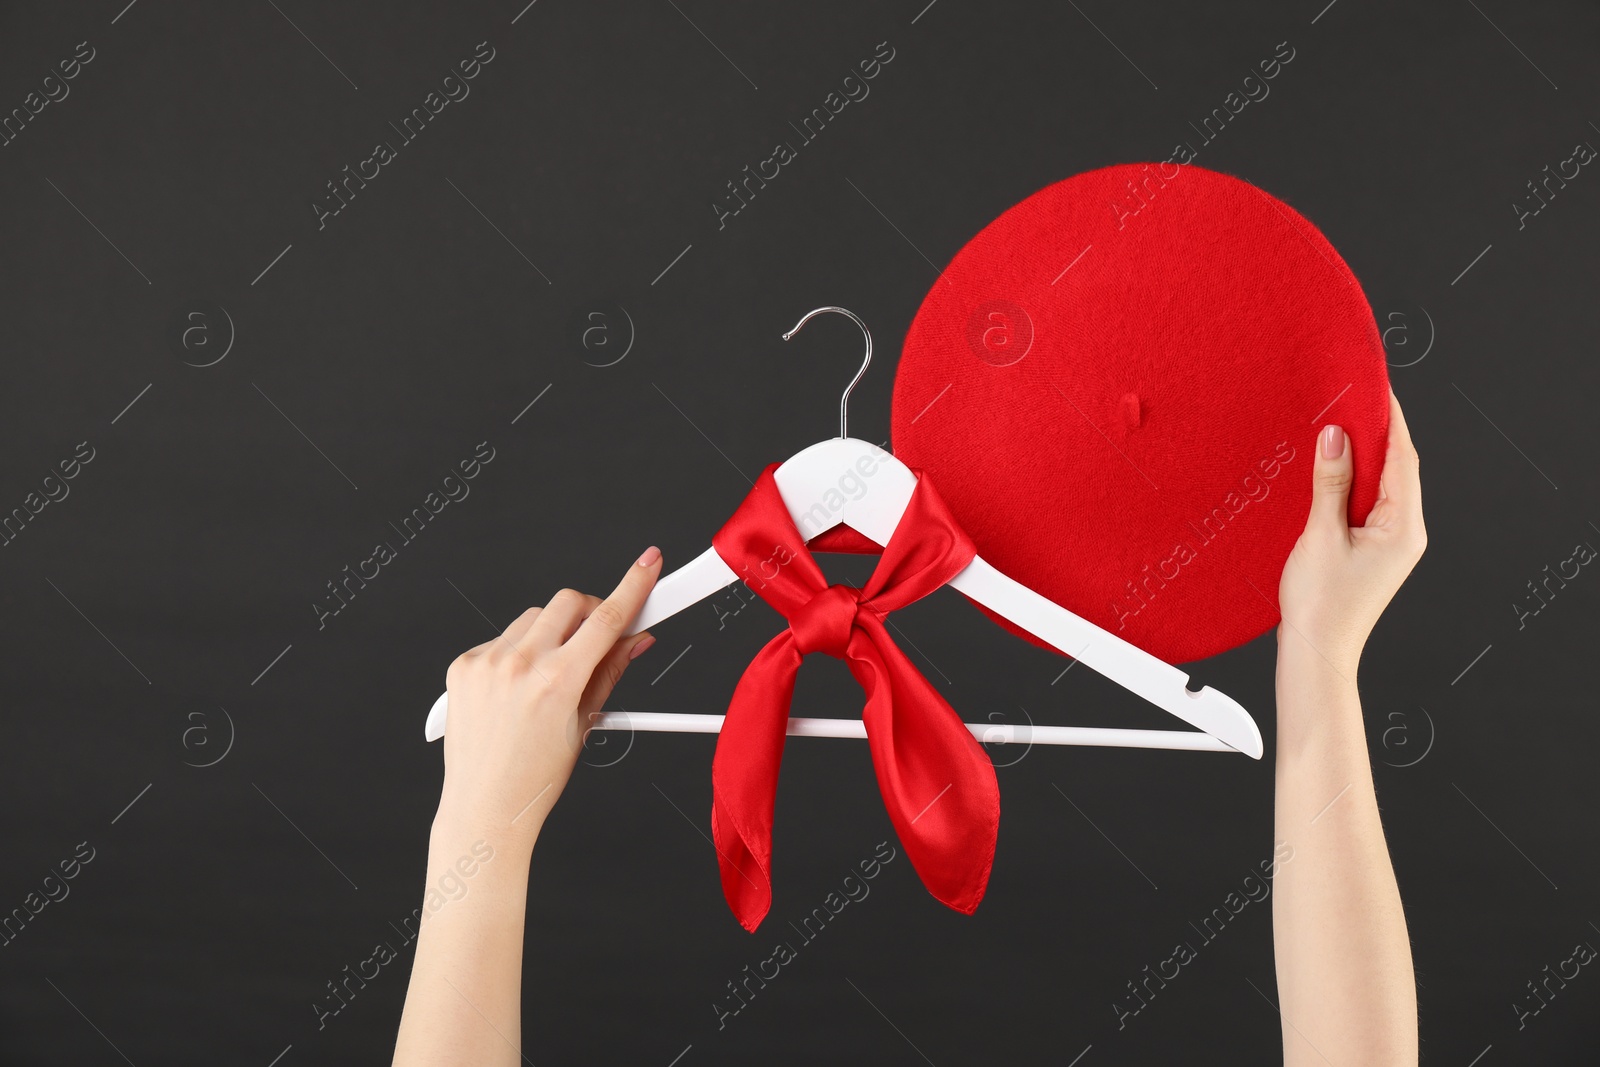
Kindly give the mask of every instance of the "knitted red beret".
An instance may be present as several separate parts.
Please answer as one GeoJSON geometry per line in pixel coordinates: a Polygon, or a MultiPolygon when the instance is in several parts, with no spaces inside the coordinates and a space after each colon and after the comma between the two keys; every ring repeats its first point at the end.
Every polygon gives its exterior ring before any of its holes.
{"type": "Polygon", "coordinates": [[[1323,235],[1289,206],[1233,176],[1169,162],[1108,167],[1055,183],[1009,209],[969,242],[932,286],[907,335],[894,386],[893,450],[907,465],[927,471],[985,559],[1026,586],[1170,663],[1195,660],[1244,644],[1277,624],[1281,569],[1306,521],[1318,430],[1334,422],[1349,433],[1355,467],[1349,521],[1361,525],[1376,498],[1387,434],[1388,386],[1382,343],[1366,299],[1351,271],[1323,235]]]}

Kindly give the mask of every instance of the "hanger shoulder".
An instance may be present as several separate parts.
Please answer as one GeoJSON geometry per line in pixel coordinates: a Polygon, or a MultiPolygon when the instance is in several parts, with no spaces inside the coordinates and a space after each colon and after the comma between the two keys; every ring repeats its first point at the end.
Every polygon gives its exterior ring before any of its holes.
{"type": "Polygon", "coordinates": [[[635,634],[656,624],[715,594],[737,579],[737,575],[713,548],[708,548],[690,562],[658,580],[627,634],[635,634]]]}
{"type": "Polygon", "coordinates": [[[1208,685],[1197,693],[1188,689],[1188,675],[1018,583],[978,556],[971,564],[947,584],[1139,696],[1255,759],[1261,758],[1264,749],[1257,724],[1239,703],[1208,685]]]}

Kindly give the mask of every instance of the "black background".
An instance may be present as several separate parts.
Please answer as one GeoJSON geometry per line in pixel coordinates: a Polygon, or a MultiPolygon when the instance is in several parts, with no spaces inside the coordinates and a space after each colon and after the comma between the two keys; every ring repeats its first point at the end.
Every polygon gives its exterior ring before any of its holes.
{"type": "MultiPolygon", "coordinates": [[[[671,567],[703,549],[760,468],[834,432],[838,394],[859,358],[854,326],[826,319],[786,346],[777,336],[812,306],[843,303],[873,326],[882,353],[852,402],[854,435],[886,440],[894,354],[939,265],[999,212],[1045,184],[1100,165],[1158,158],[1283,40],[1297,58],[1199,160],[1282,196],[1321,227],[1357,273],[1389,340],[1393,377],[1422,455],[1431,549],[1374,634],[1360,677],[1380,797],[1415,948],[1425,1063],[1590,1063],[1600,1039],[1600,977],[1587,969],[1519,1031],[1527,983],[1600,936],[1593,658],[1600,579],[1585,571],[1521,631],[1511,604],[1597,530],[1594,286],[1600,179],[1587,170],[1520,231],[1511,205],[1541,169],[1600,139],[1592,3],[1025,4],[593,4],[189,3],[6,4],[0,22],[0,109],[10,111],[85,39],[96,56],[0,155],[0,509],[9,512],[85,439],[96,457],[0,554],[4,631],[0,911],[9,914],[84,840],[96,857],[0,954],[0,1057],[10,1064],[386,1062],[411,964],[409,948],[319,1031],[314,1003],[418,905],[441,756],[421,730],[449,660],[564,584],[602,592],[646,544],[661,544],[671,567]],[[496,55],[456,102],[321,231],[309,204],[483,40],[496,55]],[[497,457],[445,513],[321,631],[310,605],[484,439],[497,457]],[[719,232],[711,203],[884,40],[896,57],[800,158],[719,232]],[[633,319],[636,343],[621,363],[580,343],[585,313],[616,304],[633,319]],[[213,306],[186,350],[172,323],[213,306]]],[[[793,741],[779,794],[774,913],[754,937],[726,913],[706,831],[713,737],[612,735],[590,754],[546,828],[532,865],[525,988],[525,1047],[530,1063],[1244,1063],[1280,1055],[1268,904],[1252,904],[1121,1031],[1112,1004],[1272,852],[1272,637],[1192,668],[1256,714],[1269,758],[1086,749],[995,750],[1006,811],[988,899],[970,919],[933,902],[902,857],[720,1032],[711,1004],[891,832],[861,743],[793,741]]],[[[1010,637],[945,593],[896,616],[918,663],[968,719],[1165,727],[1170,721],[1088,672],[1010,637]]],[[[763,606],[724,621],[705,605],[666,623],[611,702],[628,710],[716,711],[777,618],[763,606]]],[[[796,714],[849,714],[860,697],[841,664],[816,656],[802,674],[796,714]]]]}

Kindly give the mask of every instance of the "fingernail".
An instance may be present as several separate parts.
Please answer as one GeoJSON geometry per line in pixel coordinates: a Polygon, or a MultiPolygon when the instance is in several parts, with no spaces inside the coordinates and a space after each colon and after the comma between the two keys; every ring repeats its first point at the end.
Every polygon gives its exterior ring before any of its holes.
{"type": "Polygon", "coordinates": [[[653,635],[648,635],[631,648],[629,655],[629,659],[631,660],[636,658],[651,647],[655,643],[655,639],[653,635]]]}
{"type": "Polygon", "coordinates": [[[639,566],[649,566],[653,564],[661,557],[661,553],[658,547],[654,546],[650,546],[641,555],[635,563],[639,566]]]}
{"type": "Polygon", "coordinates": [[[1324,458],[1331,460],[1338,459],[1343,455],[1345,446],[1345,434],[1341,427],[1334,425],[1327,425],[1322,434],[1322,450],[1324,458]]]}

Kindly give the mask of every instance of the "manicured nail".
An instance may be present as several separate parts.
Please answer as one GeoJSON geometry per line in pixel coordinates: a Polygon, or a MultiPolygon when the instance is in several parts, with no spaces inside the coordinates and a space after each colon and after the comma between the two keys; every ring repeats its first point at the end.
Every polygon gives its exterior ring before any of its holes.
{"type": "Polygon", "coordinates": [[[634,659],[653,646],[656,640],[653,635],[647,635],[630,650],[629,657],[630,660],[634,659]]]}
{"type": "Polygon", "coordinates": [[[654,546],[650,546],[641,555],[635,563],[639,566],[649,566],[653,564],[661,557],[661,553],[658,547],[654,546]]]}
{"type": "Polygon", "coordinates": [[[1345,434],[1341,427],[1334,425],[1327,425],[1324,430],[1322,436],[1322,450],[1324,458],[1331,460],[1338,459],[1343,455],[1345,446],[1345,434]]]}

